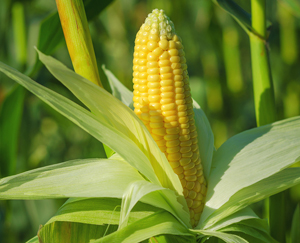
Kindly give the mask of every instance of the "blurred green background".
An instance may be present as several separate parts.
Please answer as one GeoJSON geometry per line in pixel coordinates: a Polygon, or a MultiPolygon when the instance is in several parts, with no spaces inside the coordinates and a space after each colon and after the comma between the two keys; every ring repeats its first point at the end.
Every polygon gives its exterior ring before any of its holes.
{"type": "MultiPolygon", "coordinates": [[[[99,69],[103,64],[114,73],[119,80],[132,90],[132,61],[135,35],[148,14],[155,8],[163,9],[174,23],[178,35],[182,38],[186,54],[192,94],[204,110],[214,131],[216,148],[233,135],[256,126],[251,75],[250,52],[248,36],[232,17],[210,0],[188,0],[184,1],[174,0],[118,0],[112,1],[104,0],[105,4],[109,4],[101,13],[90,20],[90,28],[99,69]]],[[[46,105],[30,93],[19,87],[5,76],[0,73],[0,178],[39,167],[73,159],[100,157],[105,157],[102,147],[96,140],[46,105]]],[[[74,100],[76,99],[42,67],[35,72],[31,72],[36,60],[36,54],[34,48],[37,44],[41,22],[56,10],[55,1],[29,0],[20,1],[0,0],[0,61],[28,74],[38,82],[74,100]]],[[[275,89],[278,119],[300,115],[300,60],[299,56],[300,30],[300,13],[295,12],[280,1],[268,1],[268,19],[272,22],[269,43],[271,66],[275,89]]],[[[42,200],[40,201],[0,201],[0,242],[17,243],[26,241],[36,234],[40,224],[45,224],[65,200],[42,200]]],[[[299,187],[286,192],[290,202],[287,207],[287,224],[289,224],[296,204],[300,202],[299,187]]],[[[61,41],[54,51],[52,55],[70,67],[72,67],[65,42],[61,41]]],[[[250,1],[235,1],[250,13],[250,1]]],[[[259,215],[265,216],[262,203],[253,205],[259,215]]],[[[62,30],[57,29],[57,34],[62,30]]]]}

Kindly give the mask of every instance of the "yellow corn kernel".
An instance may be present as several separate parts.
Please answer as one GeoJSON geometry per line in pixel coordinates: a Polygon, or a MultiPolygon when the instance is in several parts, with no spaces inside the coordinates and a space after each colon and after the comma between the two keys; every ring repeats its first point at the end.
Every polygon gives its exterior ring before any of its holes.
{"type": "Polygon", "coordinates": [[[188,75],[185,55],[180,37],[176,35],[172,21],[165,15],[163,11],[156,9],[149,15],[137,34],[135,42],[133,65],[134,111],[144,123],[159,147],[161,151],[165,154],[173,170],[178,176],[181,182],[183,189],[183,193],[190,211],[191,223],[193,227],[197,225],[203,209],[206,190],[206,181],[203,174],[203,170],[199,153],[197,133],[194,117],[192,101],[188,79],[188,75]]]}

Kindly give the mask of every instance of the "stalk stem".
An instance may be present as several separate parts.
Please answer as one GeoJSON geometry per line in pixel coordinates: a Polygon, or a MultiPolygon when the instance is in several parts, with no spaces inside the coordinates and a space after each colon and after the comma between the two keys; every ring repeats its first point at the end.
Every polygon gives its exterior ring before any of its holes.
{"type": "MultiPolygon", "coordinates": [[[[255,109],[257,126],[259,126],[274,122],[276,119],[276,112],[272,77],[271,72],[268,51],[266,20],[266,0],[251,0],[252,26],[256,34],[250,34],[251,58],[254,93],[255,109]]],[[[269,220],[271,237],[282,243],[285,243],[285,231],[284,194],[280,193],[269,198],[269,220]]]]}
{"type": "Polygon", "coordinates": [[[57,7],[66,42],[75,72],[96,84],[102,87],[97,66],[95,55],[90,33],[86,15],[84,7],[82,0],[56,0],[57,7]]]}

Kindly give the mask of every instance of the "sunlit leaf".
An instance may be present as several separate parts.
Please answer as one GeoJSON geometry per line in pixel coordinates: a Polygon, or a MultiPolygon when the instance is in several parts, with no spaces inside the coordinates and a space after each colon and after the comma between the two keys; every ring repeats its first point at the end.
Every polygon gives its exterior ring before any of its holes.
{"type": "Polygon", "coordinates": [[[261,200],[277,193],[295,185],[300,183],[300,168],[288,168],[256,183],[248,187],[242,189],[235,194],[230,198],[228,202],[214,212],[209,218],[206,225],[208,226],[219,220],[224,217],[233,213],[253,203],[261,200]]]}
{"type": "Polygon", "coordinates": [[[55,198],[78,197],[116,197],[121,198],[125,189],[126,189],[130,182],[143,179],[137,171],[125,162],[117,160],[103,159],[87,159],[85,160],[76,160],[48,166],[29,171],[16,175],[4,178],[0,180],[0,199],[32,199],[55,198]]]}
{"type": "MultiPolygon", "coordinates": [[[[113,243],[118,243],[120,242],[125,243],[140,242],[153,236],[164,234],[180,235],[193,236],[183,225],[179,223],[177,219],[170,214],[164,211],[161,211],[137,221],[109,235],[103,238],[97,240],[93,243],[102,243],[106,242],[113,243]]],[[[190,241],[195,243],[195,238],[194,241],[190,241]]]]}
{"type": "MultiPolygon", "coordinates": [[[[300,153],[299,149],[300,143],[300,117],[295,117],[268,125],[253,129],[243,132],[227,140],[215,153],[213,159],[212,170],[209,179],[206,205],[201,218],[202,223],[217,209],[226,203],[230,198],[241,189],[246,188],[286,168],[296,162],[300,159],[300,153]]],[[[278,183],[272,192],[276,193],[277,188],[280,184],[278,183]]],[[[257,192],[260,193],[262,191],[258,188],[257,192]]],[[[295,180],[296,177],[288,179],[295,180]]],[[[295,182],[290,182],[290,187],[291,185],[295,182]]]]}

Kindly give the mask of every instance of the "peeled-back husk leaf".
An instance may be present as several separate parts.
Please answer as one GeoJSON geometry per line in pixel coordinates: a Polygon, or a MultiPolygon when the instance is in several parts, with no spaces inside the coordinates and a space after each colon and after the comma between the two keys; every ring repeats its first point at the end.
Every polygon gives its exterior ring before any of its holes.
{"type": "MultiPolygon", "coordinates": [[[[140,200],[159,207],[162,208],[171,213],[182,223],[188,227],[191,227],[190,222],[189,224],[190,219],[187,207],[184,212],[182,208],[182,204],[178,204],[178,199],[174,192],[169,189],[161,187],[143,180],[144,181],[136,181],[130,184],[126,190],[123,197],[121,210],[121,214],[119,226],[119,229],[124,228],[127,224],[128,219],[131,211],[135,204],[140,200]]],[[[181,200],[185,200],[183,197],[181,200]]]]}
{"type": "MultiPolygon", "coordinates": [[[[176,191],[181,196],[183,190],[180,182],[176,174],[174,173],[165,156],[160,150],[141,120],[134,114],[134,112],[117,99],[103,89],[75,73],[53,58],[38,52],[40,59],[54,76],[61,82],[80,100],[84,103],[99,120],[105,120],[111,127],[115,129],[121,134],[126,137],[140,149],[148,160],[147,163],[150,161],[157,177],[153,178],[153,174],[150,179],[142,166],[145,164],[141,161],[135,163],[131,162],[134,158],[124,157],[122,153],[118,152],[115,145],[112,146],[103,141],[102,142],[121,155],[124,159],[130,163],[145,175],[151,182],[176,191]],[[158,176],[160,183],[156,180],[158,176]]],[[[127,143],[125,147],[127,151],[127,143]]]]}
{"type": "Polygon", "coordinates": [[[79,197],[114,197],[121,198],[126,188],[132,181],[143,180],[143,177],[132,167],[125,162],[119,160],[101,159],[87,159],[85,160],[76,160],[57,164],[29,171],[16,175],[4,178],[0,180],[0,199],[35,199],[56,198],[79,197]]]}
{"type": "MultiPolygon", "coordinates": [[[[212,169],[208,181],[207,199],[202,216],[200,220],[201,228],[211,226],[211,224],[204,223],[211,214],[225,204],[235,194],[239,191],[275,174],[296,162],[300,159],[300,117],[295,117],[246,131],[234,136],[225,142],[214,154],[212,165],[212,169]]],[[[272,189],[274,194],[279,183],[272,189]]],[[[218,217],[214,223],[221,219],[218,217]]],[[[257,193],[261,193],[259,187],[257,193]]],[[[291,182],[290,186],[295,182],[291,182]]]]}
{"type": "MultiPolygon", "coordinates": [[[[71,198],[66,201],[60,208],[56,214],[46,223],[48,224],[57,221],[74,222],[88,224],[101,225],[108,224],[118,225],[120,219],[121,199],[113,198],[71,198]]],[[[140,219],[151,215],[161,210],[148,204],[138,202],[133,208],[130,213],[128,221],[129,224],[134,222],[140,219]]]]}

